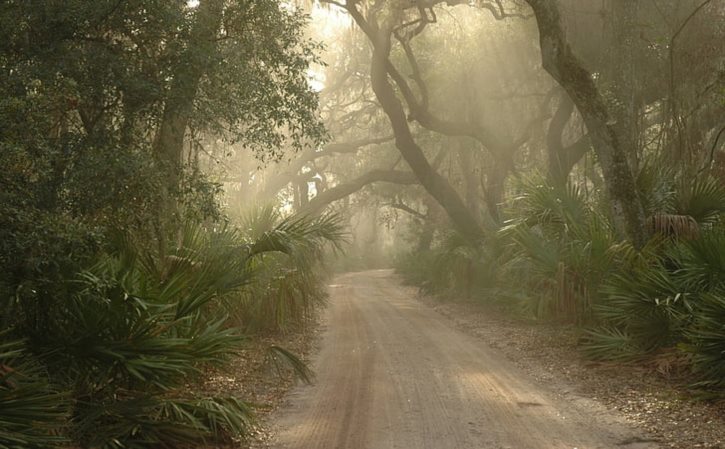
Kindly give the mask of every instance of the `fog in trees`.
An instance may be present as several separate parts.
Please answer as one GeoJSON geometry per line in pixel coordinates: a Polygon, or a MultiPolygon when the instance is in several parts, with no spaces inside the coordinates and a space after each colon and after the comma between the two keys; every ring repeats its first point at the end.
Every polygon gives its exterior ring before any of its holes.
{"type": "MultiPolygon", "coordinates": [[[[270,0],[64,1],[32,2],[10,0],[0,4],[0,302],[0,447],[183,447],[250,434],[253,411],[243,398],[189,388],[210,378],[209,369],[225,370],[248,342],[300,331],[325,304],[327,281],[336,273],[389,268],[424,294],[472,301],[520,317],[579,328],[579,348],[588,360],[636,363],[670,353],[692,390],[721,398],[725,387],[725,2],[721,0],[332,0],[279,2],[270,0]],[[18,400],[9,413],[1,404],[18,400]]],[[[295,354],[273,343],[269,357],[309,381],[310,370],[295,354]]]]}

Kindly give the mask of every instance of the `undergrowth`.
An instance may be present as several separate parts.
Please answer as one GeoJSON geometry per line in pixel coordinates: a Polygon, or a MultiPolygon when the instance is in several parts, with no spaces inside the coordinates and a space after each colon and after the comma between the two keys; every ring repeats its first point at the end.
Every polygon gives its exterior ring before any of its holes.
{"type": "MultiPolygon", "coordinates": [[[[190,223],[157,249],[136,245],[130,235],[119,239],[92,264],[66,280],[57,280],[47,288],[16,288],[17,294],[7,299],[1,320],[9,326],[0,338],[0,449],[55,447],[65,443],[97,448],[197,447],[211,441],[229,441],[246,433],[253,418],[252,407],[239,398],[207,396],[190,387],[201,382],[206,368],[223,366],[244,346],[249,331],[270,327],[283,328],[302,316],[321,298],[319,264],[313,261],[329,245],[338,245],[343,237],[340,221],[336,216],[283,218],[265,209],[257,214],[270,218],[255,229],[220,224],[212,226],[190,223]]],[[[310,374],[295,356],[282,348],[270,348],[275,360],[289,363],[306,380],[310,374]]]]}
{"type": "Polygon", "coordinates": [[[409,282],[431,293],[497,303],[516,313],[534,318],[576,324],[581,330],[581,349],[584,355],[594,360],[634,361],[672,350],[682,355],[676,359],[690,371],[693,387],[722,393],[725,388],[725,206],[725,187],[716,179],[709,177],[658,177],[652,167],[645,165],[638,180],[642,196],[650,199],[646,204],[650,239],[644,247],[638,249],[618,236],[611,223],[605,201],[595,195],[586,195],[575,185],[553,186],[540,176],[524,177],[516,186],[517,193],[508,204],[505,224],[476,242],[450,231],[439,233],[430,250],[404,253],[397,258],[397,271],[409,282]]]}

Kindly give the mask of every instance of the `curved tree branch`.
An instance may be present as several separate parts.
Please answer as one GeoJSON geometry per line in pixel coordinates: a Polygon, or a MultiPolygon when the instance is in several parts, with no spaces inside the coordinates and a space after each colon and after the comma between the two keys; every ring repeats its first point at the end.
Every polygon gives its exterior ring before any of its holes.
{"type": "Polygon", "coordinates": [[[341,199],[358,191],[367,185],[377,182],[383,182],[406,185],[416,184],[418,181],[413,173],[399,170],[373,170],[365,174],[348,182],[335,186],[320,193],[309,201],[305,207],[300,212],[306,214],[316,214],[320,212],[328,205],[333,202],[341,199]]]}
{"type": "Polygon", "coordinates": [[[315,151],[314,147],[304,152],[290,162],[289,166],[277,174],[271,179],[266,182],[263,191],[258,195],[262,198],[269,198],[276,194],[297,176],[297,173],[307,164],[323,157],[330,156],[337,154],[352,154],[367,146],[376,145],[392,141],[395,136],[385,136],[359,140],[351,142],[333,143],[325,145],[321,151],[315,151]]]}
{"type": "Polygon", "coordinates": [[[427,220],[428,216],[401,202],[391,202],[393,203],[386,204],[386,206],[399,210],[403,211],[421,220],[427,220]]]}
{"type": "Polygon", "coordinates": [[[446,211],[454,224],[462,233],[475,238],[481,234],[482,230],[474,216],[467,209],[458,194],[448,181],[431,167],[422,150],[415,141],[409,127],[404,108],[388,78],[389,69],[392,65],[389,60],[391,48],[391,38],[395,22],[398,18],[395,11],[388,11],[383,16],[382,23],[378,22],[377,11],[368,11],[369,20],[365,19],[354,3],[349,0],[347,9],[352,17],[369,38],[373,47],[371,66],[371,82],[372,88],[391,124],[395,137],[396,146],[422,185],[446,211]]]}

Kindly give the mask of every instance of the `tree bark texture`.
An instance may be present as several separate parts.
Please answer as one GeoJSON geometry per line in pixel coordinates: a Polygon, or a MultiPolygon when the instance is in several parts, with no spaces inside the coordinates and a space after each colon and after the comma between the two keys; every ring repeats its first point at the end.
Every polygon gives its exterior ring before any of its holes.
{"type": "Polygon", "coordinates": [[[538,23],[543,67],[567,92],[582,116],[603,172],[606,190],[611,203],[615,228],[637,246],[643,245],[646,239],[645,220],[644,212],[628,161],[626,152],[621,144],[614,126],[616,122],[610,114],[590,74],[574,54],[566,39],[561,22],[558,5],[555,0],[526,0],[533,10],[538,23]]]}
{"type": "Polygon", "coordinates": [[[609,15],[611,22],[608,27],[610,36],[610,55],[609,68],[612,91],[616,100],[612,108],[612,114],[615,120],[614,128],[630,165],[630,169],[635,173],[639,163],[638,159],[638,128],[639,114],[636,94],[638,90],[637,63],[635,42],[637,37],[638,6],[639,2],[630,0],[611,0],[612,11],[609,15]]]}
{"type": "Polygon", "coordinates": [[[201,0],[195,14],[195,21],[190,33],[187,48],[182,55],[174,74],[174,78],[165,104],[163,116],[155,141],[155,149],[158,159],[168,171],[169,180],[169,187],[177,188],[182,169],[184,137],[193,111],[193,106],[200,82],[213,58],[215,45],[214,40],[221,26],[224,0],[201,0]]]}
{"type": "Polygon", "coordinates": [[[574,166],[586,153],[590,148],[590,143],[587,135],[581,137],[575,142],[565,147],[563,143],[563,135],[565,128],[571,117],[575,109],[574,104],[565,92],[561,92],[560,101],[556,111],[549,124],[547,135],[548,177],[552,184],[557,185],[562,185],[566,184],[569,175],[574,166]]]}

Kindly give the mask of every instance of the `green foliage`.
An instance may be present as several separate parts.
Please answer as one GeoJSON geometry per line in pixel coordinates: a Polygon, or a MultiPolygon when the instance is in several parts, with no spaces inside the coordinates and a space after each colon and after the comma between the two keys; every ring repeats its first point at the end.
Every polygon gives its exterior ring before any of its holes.
{"type": "MultiPolygon", "coordinates": [[[[0,326],[13,330],[0,336],[0,448],[50,447],[70,440],[85,447],[124,448],[198,446],[208,440],[222,440],[244,433],[251,419],[249,407],[238,399],[197,396],[188,390],[208,366],[222,366],[245,342],[226,312],[247,314],[239,300],[232,309],[230,298],[279,299],[271,290],[259,297],[260,285],[277,288],[296,315],[323,296],[317,266],[324,245],[341,241],[341,227],[335,217],[277,219],[255,237],[223,223],[218,197],[222,187],[202,171],[203,140],[233,142],[256,151],[259,159],[280,158],[282,149],[320,143],[326,135],[317,115],[317,94],[308,87],[308,71],[320,46],[304,37],[307,17],[296,9],[271,0],[218,2],[224,23],[215,39],[194,38],[203,14],[186,0],[135,2],[65,0],[57,2],[2,2],[0,11],[0,237],[0,326]],[[172,177],[155,142],[183,100],[188,100],[190,116],[180,132],[179,163],[172,177]],[[187,71],[199,74],[191,81],[187,71]]],[[[309,375],[294,356],[279,348],[275,353],[305,376],[309,375]]],[[[262,315],[253,315],[244,328],[259,326],[262,315]]]]}
{"type": "Polygon", "coordinates": [[[583,341],[582,350],[592,358],[620,360],[636,358],[661,349],[676,347],[692,355],[689,359],[702,387],[721,388],[723,375],[722,352],[725,335],[719,321],[722,314],[723,280],[725,276],[725,234],[721,226],[725,191],[722,182],[706,174],[694,177],[663,167],[662,163],[647,163],[641,170],[638,183],[647,211],[656,221],[655,231],[666,231],[662,235],[656,236],[642,249],[636,250],[626,243],[614,244],[610,250],[618,268],[607,277],[600,290],[595,309],[595,320],[600,327],[588,331],[583,341]]]}
{"type": "Polygon", "coordinates": [[[692,362],[695,372],[701,380],[695,385],[703,387],[715,389],[722,391],[725,387],[725,289],[721,288],[714,292],[703,294],[700,298],[694,321],[687,331],[687,336],[690,342],[686,349],[693,354],[692,362]]]}
{"type": "Polygon", "coordinates": [[[76,436],[87,446],[112,449],[129,448],[168,447],[195,447],[209,440],[227,440],[229,435],[242,435],[251,423],[251,411],[248,405],[234,398],[224,398],[208,397],[188,399],[179,398],[169,399],[154,397],[139,397],[127,399],[118,399],[108,403],[80,404],[79,418],[75,421],[76,436]]]}
{"type": "Polygon", "coordinates": [[[27,449],[55,447],[68,441],[59,434],[64,427],[69,404],[67,396],[57,391],[48,381],[47,376],[40,364],[29,355],[23,341],[13,339],[7,330],[0,335],[0,408],[0,449],[27,449]]]}
{"type": "Polygon", "coordinates": [[[648,159],[640,169],[636,179],[640,197],[643,202],[645,213],[650,217],[660,214],[670,214],[690,218],[702,227],[713,226],[725,211],[725,186],[722,181],[708,173],[702,173],[692,174],[685,170],[678,170],[671,167],[664,160],[648,159]]]}
{"type": "MultiPolygon", "coordinates": [[[[56,281],[57,291],[33,290],[14,302],[14,316],[5,316],[26,339],[43,370],[20,375],[27,366],[13,359],[20,353],[18,343],[3,336],[2,366],[14,370],[2,373],[0,398],[12,404],[12,393],[24,400],[10,417],[16,419],[18,437],[42,443],[31,424],[34,419],[58,426],[51,418],[70,417],[66,435],[87,447],[126,448],[195,446],[209,440],[224,440],[244,434],[251,420],[251,408],[239,399],[197,396],[187,386],[199,381],[206,368],[223,366],[246,341],[232,326],[227,311],[267,323],[244,301],[277,300],[278,292],[289,289],[287,299],[295,311],[307,300],[306,308],[321,298],[320,275],[311,268],[326,243],[339,244],[343,235],[338,217],[281,219],[277,213],[268,211],[266,228],[242,232],[231,226],[206,227],[188,222],[171,241],[155,250],[135,245],[130,238],[120,238],[98,262],[69,281],[56,281]],[[47,385],[53,383],[67,392],[59,396],[47,385]],[[289,271],[295,271],[305,276],[305,283],[300,283],[289,271]],[[15,387],[19,378],[27,387],[15,387]],[[57,399],[69,395],[71,402],[57,399]]],[[[270,351],[276,363],[290,366],[307,381],[311,372],[294,355],[277,346],[270,351]]],[[[261,324],[250,320],[245,326],[250,329],[261,324]]]]}
{"type": "Polygon", "coordinates": [[[220,39],[216,51],[215,63],[209,69],[200,86],[193,127],[210,129],[255,151],[261,160],[280,159],[286,142],[299,151],[304,145],[326,138],[325,131],[317,115],[317,94],[310,89],[308,82],[308,70],[313,63],[320,62],[317,56],[321,46],[305,37],[308,17],[296,8],[289,8],[274,0],[250,1],[237,0],[229,3],[224,12],[225,35],[230,39],[220,39]]]}
{"type": "Polygon", "coordinates": [[[510,306],[517,293],[501,289],[501,278],[509,273],[511,267],[501,263],[508,257],[507,248],[493,235],[489,235],[473,243],[458,232],[448,232],[441,237],[430,250],[422,252],[417,251],[398,255],[395,265],[397,272],[410,284],[417,285],[426,292],[486,301],[493,301],[505,306],[510,306]]]}
{"type": "Polygon", "coordinates": [[[337,250],[346,238],[343,231],[341,217],[333,214],[315,218],[294,216],[283,218],[277,210],[269,206],[252,208],[238,217],[245,241],[254,242],[250,247],[253,258],[250,265],[256,274],[252,283],[244,290],[226,300],[226,307],[236,325],[246,330],[254,332],[265,330],[286,330],[291,326],[301,324],[318,305],[322,304],[326,297],[323,281],[325,276],[324,268],[321,264],[325,248],[329,246],[337,250]]]}
{"type": "Polygon", "coordinates": [[[628,361],[640,356],[643,352],[630,335],[615,327],[594,329],[587,330],[582,340],[582,351],[584,355],[593,360],[597,360],[628,361]]]}
{"type": "Polygon", "coordinates": [[[722,201],[724,189],[721,182],[705,175],[693,179],[671,170],[658,170],[658,165],[647,163],[638,176],[638,186],[647,199],[645,210],[652,216],[659,214],[663,230],[675,229],[683,216],[697,227],[694,232],[676,232],[654,235],[642,249],[617,239],[602,204],[586,197],[574,186],[554,187],[538,176],[525,177],[516,185],[517,193],[508,206],[506,225],[495,234],[477,243],[456,235],[441,239],[428,254],[411,253],[399,259],[398,269],[406,279],[435,293],[464,294],[466,285],[487,285],[473,291],[473,296],[487,299],[492,296],[529,316],[576,322],[583,326],[581,349],[587,357],[598,360],[630,361],[665,351],[673,351],[682,355],[677,359],[692,368],[699,387],[722,390],[725,376],[725,236],[722,201]]]}
{"type": "Polygon", "coordinates": [[[434,270],[436,258],[435,251],[427,250],[428,251],[405,252],[396,256],[395,269],[397,273],[401,275],[405,282],[418,286],[428,292],[433,293],[449,286],[444,285],[436,286],[431,280],[440,274],[434,270]]]}
{"type": "Polygon", "coordinates": [[[603,328],[590,331],[583,343],[584,353],[596,358],[613,359],[634,358],[661,348],[677,347],[692,355],[691,363],[699,379],[698,386],[721,388],[725,366],[722,362],[722,352],[725,347],[725,330],[722,319],[725,309],[725,304],[722,300],[725,296],[725,265],[721,262],[725,249],[725,234],[721,229],[704,233],[698,239],[660,245],[658,251],[649,252],[646,261],[624,262],[620,271],[608,278],[601,290],[601,298],[595,309],[597,320],[603,328]]]}
{"type": "Polygon", "coordinates": [[[508,264],[515,268],[509,277],[511,286],[525,281],[530,292],[522,305],[523,309],[534,316],[549,317],[581,322],[590,319],[592,303],[594,302],[598,286],[611,270],[613,259],[609,250],[615,241],[613,232],[607,219],[588,204],[580,189],[573,186],[551,186],[538,175],[522,180],[518,187],[519,193],[510,206],[508,224],[499,231],[500,238],[510,242],[512,249],[512,256],[508,264]]]}
{"type": "Polygon", "coordinates": [[[690,292],[684,291],[670,272],[659,263],[647,268],[616,274],[609,278],[602,288],[602,300],[596,307],[596,313],[600,323],[620,329],[632,338],[643,353],[665,346],[674,346],[691,317],[693,306],[690,292]]]}
{"type": "Polygon", "coordinates": [[[247,267],[250,246],[237,238],[233,230],[208,231],[189,224],[182,234],[181,242],[166,259],[125,248],[119,256],[107,256],[72,282],[71,294],[54,304],[40,327],[28,329],[31,347],[38,354],[56,383],[67,386],[74,398],[70,433],[74,439],[92,447],[151,447],[160,443],[167,445],[199,443],[206,439],[238,434],[249,419],[248,407],[234,399],[193,398],[184,386],[199,375],[202,367],[222,365],[245,340],[233,330],[225,327],[226,317],[211,306],[218,298],[234,291],[248,282],[252,272],[247,267]]]}
{"type": "Polygon", "coordinates": [[[702,225],[711,225],[717,222],[723,213],[725,213],[725,185],[719,180],[713,177],[706,175],[700,175],[689,179],[683,176],[683,181],[679,187],[675,191],[673,200],[675,210],[678,214],[690,216],[698,223],[702,225]]]}
{"type": "Polygon", "coordinates": [[[704,233],[697,239],[685,242],[677,246],[673,257],[677,260],[679,268],[677,274],[689,289],[696,291],[703,291],[714,290],[725,287],[725,240],[725,229],[721,228],[704,233]]]}

